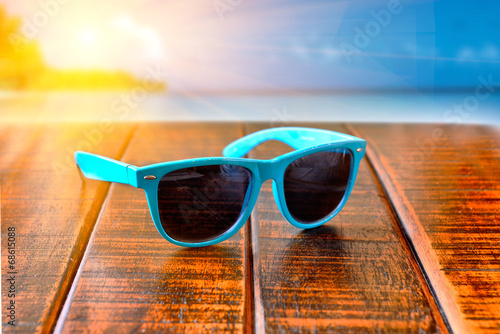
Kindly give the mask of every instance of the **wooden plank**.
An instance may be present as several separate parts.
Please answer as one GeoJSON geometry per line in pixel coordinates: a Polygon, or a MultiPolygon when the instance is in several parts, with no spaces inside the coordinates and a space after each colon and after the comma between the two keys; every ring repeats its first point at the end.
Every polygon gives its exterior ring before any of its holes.
{"type": "MultiPolygon", "coordinates": [[[[255,291],[256,328],[268,332],[423,332],[430,333],[447,331],[432,297],[419,273],[417,264],[412,261],[412,256],[389,205],[366,160],[361,163],[357,181],[350,199],[339,215],[321,227],[310,230],[301,230],[294,227],[283,218],[274,202],[270,180],[264,184],[252,220],[255,291]]],[[[252,157],[271,158],[291,149],[280,143],[267,143],[250,153],[252,157]]],[[[324,124],[315,126],[343,132],[347,131],[344,127],[324,124]]],[[[263,127],[258,126],[250,126],[247,131],[251,133],[263,127]]]]}
{"type": "MultiPolygon", "coordinates": [[[[151,219],[144,192],[129,186],[116,184],[112,191],[86,255],[86,260],[79,276],[71,303],[67,305],[67,314],[63,314],[61,328],[64,333],[103,332],[123,333],[175,331],[179,332],[242,331],[245,325],[245,301],[247,292],[245,288],[245,234],[243,229],[231,239],[216,246],[190,249],[173,245],[162,238],[156,230],[151,219]]],[[[207,156],[221,156],[223,147],[242,135],[242,127],[234,124],[147,124],[140,127],[135,134],[122,160],[140,166],[164,161],[207,156]]]]}
{"type": "Polygon", "coordinates": [[[104,123],[69,125],[71,124],[4,124],[0,129],[1,222],[2,244],[2,278],[6,278],[8,269],[8,227],[14,227],[16,236],[15,255],[15,298],[8,298],[7,291],[11,286],[4,281],[2,287],[2,326],[5,332],[27,333],[51,331],[54,327],[83,254],[109,186],[103,183],[83,183],[73,161],[73,150],[82,149],[116,158],[120,157],[129,139],[133,127],[129,125],[111,125],[104,123]],[[15,300],[16,314],[16,327],[7,325],[6,311],[9,300],[15,300]]]}
{"type": "Polygon", "coordinates": [[[459,333],[500,333],[500,137],[500,128],[467,125],[357,125],[352,130],[369,141],[368,154],[390,197],[403,225],[405,232],[410,240],[429,279],[433,290],[454,332],[459,333]]]}

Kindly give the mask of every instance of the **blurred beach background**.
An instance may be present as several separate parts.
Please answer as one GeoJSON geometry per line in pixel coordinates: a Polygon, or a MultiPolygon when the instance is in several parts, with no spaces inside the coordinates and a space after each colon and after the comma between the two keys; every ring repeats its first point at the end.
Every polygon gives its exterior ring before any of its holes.
{"type": "Polygon", "coordinates": [[[193,0],[102,1],[92,0],[0,0],[0,122],[43,122],[98,121],[104,118],[119,121],[265,121],[277,126],[305,121],[470,123],[500,125],[500,2],[491,0],[466,1],[380,0],[333,1],[193,0]]]}

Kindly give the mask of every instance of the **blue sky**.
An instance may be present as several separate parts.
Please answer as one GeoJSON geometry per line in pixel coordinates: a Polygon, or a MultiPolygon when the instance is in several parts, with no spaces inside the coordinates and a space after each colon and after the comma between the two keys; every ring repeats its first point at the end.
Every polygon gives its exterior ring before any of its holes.
{"type": "Polygon", "coordinates": [[[33,37],[40,41],[45,58],[53,66],[69,68],[82,67],[121,68],[144,76],[150,66],[159,66],[168,73],[167,79],[173,91],[266,91],[400,89],[411,91],[476,87],[479,76],[491,76],[500,82],[500,1],[486,0],[471,1],[365,0],[350,1],[246,0],[200,0],[130,1],[64,0],[27,1],[0,0],[11,13],[22,15],[26,23],[36,27],[33,37]],[[38,24],[33,17],[49,11],[53,11],[45,24],[38,24]]]}

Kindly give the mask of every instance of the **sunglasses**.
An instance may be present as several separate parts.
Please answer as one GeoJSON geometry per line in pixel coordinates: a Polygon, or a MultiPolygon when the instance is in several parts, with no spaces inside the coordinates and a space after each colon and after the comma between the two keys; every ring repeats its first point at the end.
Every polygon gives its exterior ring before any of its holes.
{"type": "Polygon", "coordinates": [[[159,233],[167,240],[177,245],[189,247],[198,247],[212,245],[227,239],[236,233],[248,219],[256,202],[262,183],[269,179],[273,179],[273,193],[277,204],[284,217],[294,226],[305,229],[317,227],[331,219],[342,209],[352,190],[360,163],[367,145],[365,140],[341,133],[318,129],[294,127],[283,127],[264,130],[243,137],[228,145],[223,151],[224,157],[212,157],[166,162],[142,167],[138,167],[94,154],[79,151],[74,153],[76,162],[86,178],[128,184],[145,190],[152,218],[159,233]],[[296,150],[269,160],[247,159],[242,157],[255,147],[268,140],[277,140],[287,144],[296,150]]]}

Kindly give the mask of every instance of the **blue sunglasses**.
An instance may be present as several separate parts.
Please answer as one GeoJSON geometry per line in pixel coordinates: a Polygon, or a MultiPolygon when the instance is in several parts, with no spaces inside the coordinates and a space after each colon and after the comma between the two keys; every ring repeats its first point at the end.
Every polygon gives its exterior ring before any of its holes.
{"type": "Polygon", "coordinates": [[[129,184],[145,190],[152,218],[159,233],[167,240],[177,245],[189,247],[209,246],[228,239],[242,227],[250,215],[256,202],[262,183],[269,179],[273,179],[273,191],[276,202],[283,216],[294,226],[305,229],[317,227],[331,219],[342,209],[352,190],[360,162],[364,155],[366,144],[365,140],[341,133],[318,129],[294,127],[284,127],[259,131],[237,140],[223,150],[224,157],[212,157],[166,162],[142,167],[138,167],[101,156],[84,152],[75,152],[75,160],[85,176],[91,179],[129,184]],[[292,146],[296,150],[269,160],[247,159],[242,157],[255,147],[268,140],[277,140],[292,146]]]}

